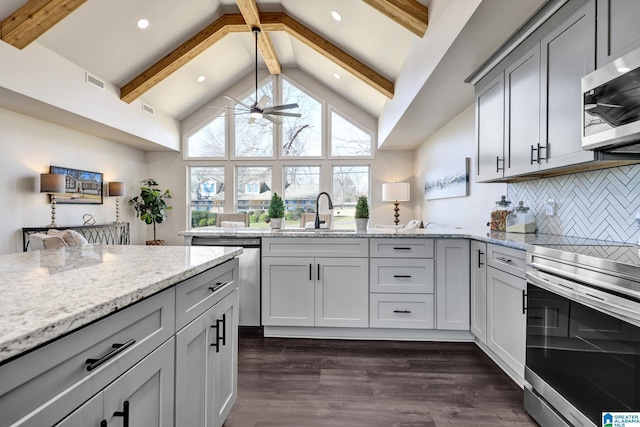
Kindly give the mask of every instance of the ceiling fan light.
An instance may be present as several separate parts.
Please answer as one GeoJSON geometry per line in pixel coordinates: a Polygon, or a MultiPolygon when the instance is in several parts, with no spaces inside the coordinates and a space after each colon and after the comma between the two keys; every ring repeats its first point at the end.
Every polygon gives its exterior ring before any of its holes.
{"type": "Polygon", "coordinates": [[[342,17],[340,13],[338,11],[334,10],[333,11],[332,9],[331,14],[332,17],[335,21],[340,22],[342,21],[342,17]]]}
{"type": "Polygon", "coordinates": [[[257,119],[261,119],[263,118],[263,114],[259,112],[255,111],[250,113],[250,118],[257,119]]]}

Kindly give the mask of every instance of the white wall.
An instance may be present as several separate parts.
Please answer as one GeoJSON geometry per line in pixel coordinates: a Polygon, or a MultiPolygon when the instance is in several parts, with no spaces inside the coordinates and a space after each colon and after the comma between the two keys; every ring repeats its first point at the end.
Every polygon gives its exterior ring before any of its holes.
{"type": "Polygon", "coordinates": [[[417,214],[423,219],[427,221],[445,225],[477,228],[486,226],[492,208],[501,195],[506,195],[507,187],[504,183],[491,184],[475,182],[476,167],[475,162],[476,157],[474,105],[471,105],[435,134],[416,149],[415,168],[415,184],[412,191],[412,199],[418,200],[416,207],[417,214]],[[449,162],[462,157],[470,157],[470,185],[468,197],[463,197],[433,200],[424,200],[423,190],[425,173],[441,168],[449,162]]]}
{"type": "MultiPolygon", "coordinates": [[[[136,218],[133,210],[126,203],[130,196],[138,192],[139,182],[147,176],[146,153],[140,150],[6,110],[0,108],[0,199],[2,203],[0,233],[0,254],[22,252],[22,237],[21,228],[43,226],[50,222],[50,207],[48,195],[39,193],[39,174],[48,172],[50,165],[67,167],[104,173],[104,182],[115,181],[126,181],[128,197],[120,200],[120,219],[130,222],[132,243],[143,244],[146,236],[146,225],[136,218]]],[[[79,225],[83,223],[82,216],[87,213],[94,215],[97,224],[115,221],[115,198],[104,197],[104,205],[75,205],[57,204],[56,221],[62,225],[79,225]]]]}

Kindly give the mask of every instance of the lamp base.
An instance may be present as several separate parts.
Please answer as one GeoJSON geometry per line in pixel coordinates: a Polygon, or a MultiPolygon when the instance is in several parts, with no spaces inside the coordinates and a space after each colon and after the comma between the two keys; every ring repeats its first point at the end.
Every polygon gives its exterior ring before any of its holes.
{"type": "Polygon", "coordinates": [[[396,201],[394,203],[394,222],[396,226],[399,224],[399,203],[400,202],[396,201]]]}

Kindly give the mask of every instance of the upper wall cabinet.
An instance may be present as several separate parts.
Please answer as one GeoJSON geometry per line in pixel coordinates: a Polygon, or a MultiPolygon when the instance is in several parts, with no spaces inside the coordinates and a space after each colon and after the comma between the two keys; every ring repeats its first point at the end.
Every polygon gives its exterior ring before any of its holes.
{"type": "Polygon", "coordinates": [[[636,48],[640,47],[640,25],[638,25],[638,18],[640,15],[640,1],[636,0],[597,0],[597,14],[598,18],[597,27],[598,36],[597,49],[597,67],[600,67],[614,60],[636,48]]]}
{"type": "MultiPolygon", "coordinates": [[[[526,39],[522,41],[493,69],[481,70],[484,76],[476,83],[477,182],[517,180],[525,176],[538,176],[572,170],[576,166],[594,168],[612,166],[603,160],[625,160],[604,157],[601,153],[583,150],[581,144],[581,78],[596,69],[596,47],[604,42],[596,39],[596,0],[570,0],[550,17],[546,16],[544,22],[526,39]]],[[[640,17],[640,0],[604,1],[597,3],[598,9],[608,11],[610,27],[614,18],[618,20],[629,19],[621,10],[628,3],[627,13],[640,17]]],[[[625,45],[624,49],[640,42],[640,26],[624,32],[626,39],[615,29],[610,29],[611,37],[616,34],[616,42],[608,41],[605,46],[625,45]]],[[[597,26],[600,32],[601,21],[599,17],[597,26]]],[[[598,32],[599,39],[605,37],[598,32]]]]}

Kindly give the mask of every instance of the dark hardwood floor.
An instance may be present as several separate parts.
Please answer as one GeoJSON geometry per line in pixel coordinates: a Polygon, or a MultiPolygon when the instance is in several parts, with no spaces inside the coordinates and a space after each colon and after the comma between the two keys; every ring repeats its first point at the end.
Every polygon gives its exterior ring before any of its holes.
{"type": "Polygon", "coordinates": [[[537,426],[523,408],[523,394],[521,389],[472,343],[452,343],[322,340],[263,338],[241,338],[239,345],[238,399],[223,427],[305,427],[328,426],[370,427],[495,426],[537,426]]]}

